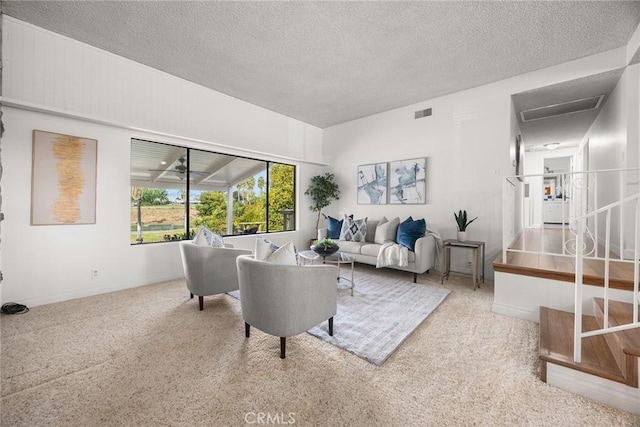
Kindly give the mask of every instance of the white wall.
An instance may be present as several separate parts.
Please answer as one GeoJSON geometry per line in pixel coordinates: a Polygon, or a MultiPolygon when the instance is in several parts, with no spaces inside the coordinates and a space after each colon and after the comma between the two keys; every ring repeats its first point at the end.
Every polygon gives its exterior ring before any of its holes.
{"type": "MultiPolygon", "coordinates": [[[[626,168],[636,168],[640,167],[640,130],[640,64],[636,64],[627,68],[624,73],[628,75],[627,84],[628,99],[627,106],[627,121],[626,168]]],[[[635,219],[635,207],[633,203],[629,203],[624,208],[624,222],[629,225],[625,227],[624,248],[624,256],[628,259],[633,259],[634,241],[634,237],[635,229],[632,225],[635,219]]],[[[625,185],[623,189],[623,197],[628,197],[640,192],[640,171],[628,171],[625,175],[625,185]]]]}
{"type": "MultiPolygon", "coordinates": [[[[523,227],[523,214],[524,204],[520,202],[524,197],[524,185],[520,184],[514,180],[511,184],[515,184],[513,196],[513,204],[506,204],[503,213],[507,219],[513,218],[513,222],[508,228],[507,234],[503,236],[503,240],[512,241],[523,227]]],[[[522,161],[522,168],[519,169],[523,173],[525,164],[524,145],[521,145],[520,152],[516,154],[516,142],[516,138],[522,134],[519,126],[517,114],[511,101],[510,132],[510,159],[512,163],[514,174],[517,173],[515,167],[518,161],[522,161]],[[516,155],[518,154],[519,159],[516,159],[516,155]]]]}
{"type": "MultiPolygon", "coordinates": [[[[627,82],[627,90],[628,94],[627,101],[627,143],[626,147],[627,151],[626,162],[625,168],[634,168],[640,166],[640,144],[637,143],[640,139],[640,64],[636,64],[626,68],[625,73],[628,77],[627,82]]],[[[638,187],[636,186],[631,192],[638,192],[638,187]]],[[[637,180],[637,173],[633,180],[637,180]]]]}
{"type": "MultiPolygon", "coordinates": [[[[494,292],[494,301],[492,307],[493,312],[539,323],[539,310],[541,306],[569,312],[574,312],[575,283],[501,272],[496,272],[494,292]]],[[[603,298],[603,288],[598,286],[583,285],[583,314],[588,315],[594,315],[593,298],[603,298]]],[[[616,289],[609,289],[609,298],[613,300],[631,303],[633,299],[632,292],[616,289]]]]}
{"type": "MultiPolygon", "coordinates": [[[[81,43],[3,16],[3,106],[5,133],[2,139],[2,157],[4,172],[2,177],[3,211],[6,217],[1,231],[3,280],[1,288],[1,301],[15,301],[31,306],[181,277],[182,270],[178,246],[176,242],[133,246],[129,245],[130,177],[130,139],[134,137],[273,160],[287,159],[298,167],[298,232],[270,234],[268,238],[280,244],[292,239],[298,247],[305,246],[314,234],[315,221],[308,198],[302,194],[311,176],[322,172],[322,131],[318,128],[204,88],[81,43]],[[97,216],[96,225],[30,226],[31,142],[33,128],[98,139],[97,216]],[[91,278],[90,270],[98,270],[98,278],[91,278]]],[[[238,247],[253,248],[254,237],[231,237],[230,241],[238,247]]]]}
{"type": "MultiPolygon", "coordinates": [[[[627,137],[628,111],[630,96],[628,90],[630,83],[630,74],[627,68],[621,77],[585,136],[589,141],[589,170],[593,171],[598,170],[621,169],[626,167],[627,149],[627,137]]],[[[615,202],[621,199],[620,175],[616,173],[600,173],[597,177],[597,183],[589,180],[589,212],[615,202]],[[597,191],[592,191],[596,184],[597,184],[597,191]]],[[[618,209],[612,212],[611,231],[611,239],[612,251],[618,254],[620,253],[620,231],[621,223],[618,209]]],[[[605,230],[605,215],[598,215],[598,231],[600,243],[604,244],[602,230],[605,230]]],[[[622,222],[623,229],[628,228],[622,222]]],[[[591,222],[589,227],[595,227],[591,222]]],[[[638,144],[637,139],[634,144],[638,144]]]]}
{"type": "MultiPolygon", "coordinates": [[[[487,241],[486,271],[490,278],[493,274],[491,263],[502,247],[502,176],[514,175],[510,154],[513,135],[511,99],[512,94],[625,66],[625,47],[472,89],[438,98],[324,129],[324,148],[343,191],[341,199],[329,208],[328,213],[335,215],[352,213],[357,217],[424,217],[428,225],[438,229],[443,238],[455,238],[454,210],[466,209],[470,215],[480,217],[468,230],[468,239],[487,241]],[[356,204],[356,171],[358,165],[390,161],[427,156],[427,203],[423,205],[401,206],[396,205],[376,206],[356,204]],[[433,116],[415,120],[413,112],[427,108],[433,108],[433,116]]],[[[469,259],[455,253],[451,268],[458,271],[469,271],[469,259]]]]}
{"type": "MultiPolygon", "coordinates": [[[[501,173],[511,172],[509,153],[509,129],[510,99],[494,97],[490,88],[484,87],[472,91],[478,96],[468,96],[469,91],[432,100],[425,104],[410,106],[329,128],[324,131],[325,148],[334,154],[331,162],[343,192],[340,200],[329,208],[334,215],[352,213],[357,217],[368,216],[374,218],[399,216],[401,220],[409,216],[426,219],[428,227],[435,227],[444,238],[454,238],[456,229],[453,213],[465,208],[472,217],[480,217],[467,230],[468,240],[487,240],[487,260],[501,247],[502,224],[501,219],[502,200],[501,173]],[[427,177],[426,204],[373,206],[356,204],[356,165],[414,158],[427,156],[427,177]],[[429,107],[433,109],[433,116],[414,120],[414,111],[429,107]],[[498,150],[479,135],[493,134],[496,139],[504,142],[498,150]]],[[[467,270],[467,264],[457,265],[453,262],[454,270],[467,270]]]]}
{"type": "MultiPolygon", "coordinates": [[[[585,137],[589,139],[589,170],[597,170],[621,168],[625,166],[627,119],[627,87],[628,73],[625,71],[612,92],[602,107],[600,112],[587,132],[585,137]]],[[[618,198],[619,193],[610,195],[612,199],[618,198]]]]}

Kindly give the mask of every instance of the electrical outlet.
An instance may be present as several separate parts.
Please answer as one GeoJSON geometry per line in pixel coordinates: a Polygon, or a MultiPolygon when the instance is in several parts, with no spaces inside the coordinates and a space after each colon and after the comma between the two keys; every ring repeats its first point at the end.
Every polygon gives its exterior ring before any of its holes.
{"type": "Polygon", "coordinates": [[[98,270],[96,269],[92,269],[91,272],[91,277],[94,278],[98,278],[98,270]]]}

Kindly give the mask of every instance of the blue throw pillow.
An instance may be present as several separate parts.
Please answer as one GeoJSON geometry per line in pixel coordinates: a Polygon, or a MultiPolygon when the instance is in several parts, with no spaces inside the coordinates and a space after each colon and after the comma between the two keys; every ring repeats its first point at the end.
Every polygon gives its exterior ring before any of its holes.
{"type": "MultiPolygon", "coordinates": [[[[327,216],[327,238],[338,240],[340,236],[343,223],[343,220],[340,220],[327,216]]],[[[353,213],[348,217],[353,219],[353,213]]]]}
{"type": "Polygon", "coordinates": [[[417,239],[424,236],[426,232],[426,223],[424,219],[416,220],[414,221],[410,216],[398,226],[396,238],[396,243],[406,247],[413,252],[415,248],[415,243],[417,239]]]}
{"type": "Polygon", "coordinates": [[[328,216],[327,219],[327,237],[335,240],[339,239],[340,235],[341,227],[342,229],[343,220],[339,220],[328,216]]]}

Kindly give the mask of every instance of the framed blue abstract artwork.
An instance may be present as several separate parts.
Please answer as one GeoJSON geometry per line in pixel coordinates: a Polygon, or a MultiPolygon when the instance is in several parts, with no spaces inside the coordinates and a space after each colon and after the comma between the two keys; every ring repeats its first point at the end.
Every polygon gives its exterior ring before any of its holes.
{"type": "Polygon", "coordinates": [[[389,184],[388,188],[389,204],[422,204],[426,203],[426,158],[418,158],[414,159],[404,160],[390,162],[389,167],[389,184]]]}
{"type": "Polygon", "coordinates": [[[366,204],[383,205],[387,204],[387,163],[379,163],[375,164],[363,165],[358,166],[357,177],[357,204],[366,204]]]}

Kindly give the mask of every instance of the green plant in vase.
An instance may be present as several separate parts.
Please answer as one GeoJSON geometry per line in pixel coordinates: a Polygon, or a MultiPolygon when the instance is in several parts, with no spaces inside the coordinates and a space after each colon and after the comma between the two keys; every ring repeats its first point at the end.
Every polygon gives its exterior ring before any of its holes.
{"type": "Polygon", "coordinates": [[[479,217],[468,220],[467,210],[460,210],[457,214],[454,211],[454,216],[456,221],[458,230],[457,239],[460,241],[466,241],[466,230],[469,225],[479,217]]]}
{"type": "Polygon", "coordinates": [[[336,242],[329,238],[325,238],[323,239],[315,240],[311,246],[311,250],[321,255],[329,255],[334,253],[338,251],[339,247],[336,242]]]}
{"type": "Polygon", "coordinates": [[[330,205],[333,200],[338,200],[340,193],[339,187],[337,183],[335,183],[335,175],[328,172],[323,175],[317,175],[311,178],[311,182],[304,194],[309,196],[313,199],[313,203],[310,207],[311,210],[318,213],[316,224],[316,236],[318,230],[322,209],[330,205]]]}

